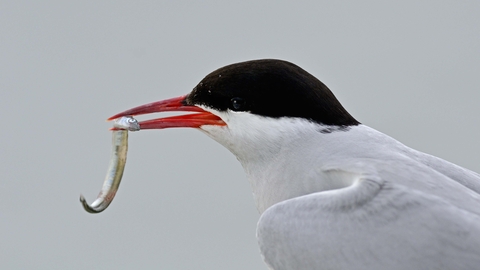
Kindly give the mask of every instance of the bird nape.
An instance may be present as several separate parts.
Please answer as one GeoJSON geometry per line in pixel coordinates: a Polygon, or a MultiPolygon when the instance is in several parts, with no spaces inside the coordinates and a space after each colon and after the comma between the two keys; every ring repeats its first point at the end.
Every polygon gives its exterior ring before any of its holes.
{"type": "Polygon", "coordinates": [[[140,129],[159,129],[175,127],[189,127],[199,129],[231,151],[241,163],[251,184],[256,204],[261,214],[257,229],[257,236],[261,252],[267,265],[272,269],[479,269],[480,262],[480,175],[439,158],[411,149],[392,138],[359,122],[347,112],[329,89],[314,76],[294,64],[280,60],[267,59],[243,62],[225,66],[209,74],[187,95],[139,106],[112,116],[110,120],[121,117],[168,111],[185,111],[194,113],[139,122],[140,129]]]}

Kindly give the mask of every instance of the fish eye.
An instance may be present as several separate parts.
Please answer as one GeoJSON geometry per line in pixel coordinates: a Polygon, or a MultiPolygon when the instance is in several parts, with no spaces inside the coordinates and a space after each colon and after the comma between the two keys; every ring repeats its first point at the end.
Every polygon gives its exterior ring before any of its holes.
{"type": "Polygon", "coordinates": [[[241,111],[245,109],[245,103],[246,105],[245,99],[239,97],[235,97],[231,99],[231,109],[235,111],[241,111]]]}

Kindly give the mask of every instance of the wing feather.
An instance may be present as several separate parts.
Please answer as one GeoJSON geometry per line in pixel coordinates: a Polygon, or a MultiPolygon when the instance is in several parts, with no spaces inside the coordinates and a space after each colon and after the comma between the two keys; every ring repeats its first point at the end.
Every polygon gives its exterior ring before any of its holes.
{"type": "Polygon", "coordinates": [[[429,194],[381,179],[374,176],[357,175],[358,177],[354,184],[346,188],[315,193],[287,200],[274,205],[263,213],[258,223],[257,234],[261,251],[267,264],[274,270],[293,269],[435,269],[480,269],[480,216],[457,207],[437,196],[429,194]]]}

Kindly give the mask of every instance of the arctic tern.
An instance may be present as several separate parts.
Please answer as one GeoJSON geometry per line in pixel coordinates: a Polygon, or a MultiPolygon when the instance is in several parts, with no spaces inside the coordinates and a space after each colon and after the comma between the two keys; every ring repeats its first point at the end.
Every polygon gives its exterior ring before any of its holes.
{"type": "Polygon", "coordinates": [[[243,62],[225,66],[207,75],[188,95],[143,105],[112,116],[111,120],[121,117],[168,111],[185,111],[194,113],[140,122],[140,129],[159,129],[175,127],[189,127],[199,129],[231,151],[241,163],[251,184],[256,205],[261,215],[257,229],[257,236],[262,256],[270,269],[280,270],[291,269],[480,269],[480,175],[444,160],[412,149],[392,138],[359,122],[347,112],[329,89],[311,74],[294,64],[280,60],[267,59],[243,62]]]}

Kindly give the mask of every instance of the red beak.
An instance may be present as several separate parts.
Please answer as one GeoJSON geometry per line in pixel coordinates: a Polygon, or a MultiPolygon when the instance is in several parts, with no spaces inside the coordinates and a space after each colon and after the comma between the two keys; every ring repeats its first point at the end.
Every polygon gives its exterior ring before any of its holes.
{"type": "Polygon", "coordinates": [[[130,109],[115,115],[107,119],[108,121],[124,116],[131,116],[162,112],[177,111],[198,112],[196,113],[176,116],[154,119],[140,122],[140,129],[158,129],[178,127],[185,127],[198,128],[204,125],[213,125],[224,126],[227,124],[219,118],[219,117],[196,106],[185,105],[185,100],[186,96],[180,96],[180,97],[164,100],[143,105],[130,109]]]}

